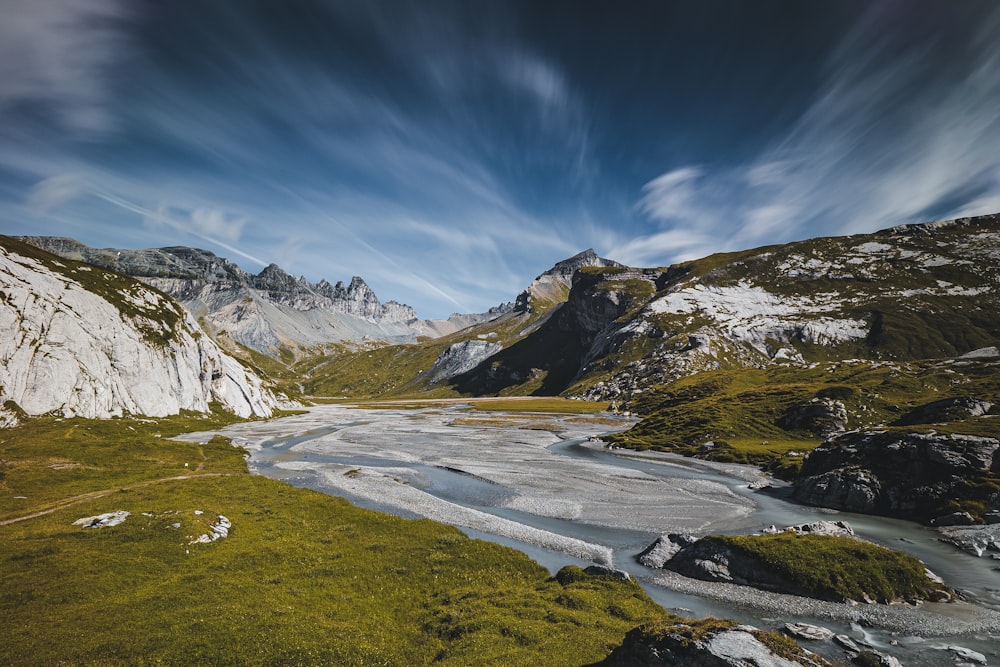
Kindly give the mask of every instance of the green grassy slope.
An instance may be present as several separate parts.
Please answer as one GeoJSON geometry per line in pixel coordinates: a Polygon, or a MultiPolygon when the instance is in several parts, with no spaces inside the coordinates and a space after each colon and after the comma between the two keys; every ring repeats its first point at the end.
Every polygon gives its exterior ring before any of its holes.
{"type": "Polygon", "coordinates": [[[354,507],[340,499],[247,474],[241,451],[219,438],[204,446],[165,439],[175,432],[207,428],[224,418],[181,417],[156,421],[132,419],[103,421],[36,419],[0,434],[0,619],[0,663],[26,665],[77,664],[321,664],[358,665],[579,664],[603,659],[630,628],[665,615],[635,584],[593,577],[555,579],[518,551],[468,538],[457,530],[425,520],[406,520],[354,507]],[[133,514],[118,526],[90,530],[72,524],[77,519],[120,509],[133,514]],[[221,514],[232,522],[228,537],[209,544],[191,544],[221,514]]]}
{"type": "Polygon", "coordinates": [[[781,427],[782,417],[797,406],[805,406],[820,398],[842,402],[847,414],[846,429],[901,428],[909,432],[936,431],[1000,437],[1000,415],[954,416],[953,421],[897,427],[892,424],[914,409],[939,399],[972,396],[1000,405],[1000,364],[994,359],[958,361],[893,363],[854,361],[817,364],[809,367],[773,366],[762,369],[741,369],[708,371],[653,388],[635,397],[628,406],[645,418],[629,430],[610,437],[619,445],[641,449],[658,449],[717,460],[770,464],[778,471],[792,476],[801,461],[801,454],[818,445],[824,438],[814,432],[781,427]]]}

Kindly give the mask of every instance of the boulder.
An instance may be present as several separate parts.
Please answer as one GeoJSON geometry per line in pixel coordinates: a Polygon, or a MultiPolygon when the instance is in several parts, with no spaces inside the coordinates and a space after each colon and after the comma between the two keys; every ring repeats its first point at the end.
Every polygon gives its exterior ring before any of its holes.
{"type": "Polygon", "coordinates": [[[814,398],[808,403],[791,406],[783,417],[777,420],[777,425],[783,429],[797,431],[807,431],[816,435],[827,436],[842,432],[846,429],[848,418],[846,407],[842,401],[825,398],[814,398]]]}
{"type": "Polygon", "coordinates": [[[671,533],[658,538],[636,557],[639,563],[649,568],[660,569],[678,552],[684,547],[693,544],[698,540],[694,536],[685,534],[671,533]]]}
{"type": "Polygon", "coordinates": [[[993,555],[1000,557],[1000,523],[982,526],[963,526],[943,527],[939,529],[945,540],[978,557],[993,555]]]}
{"type": "Polygon", "coordinates": [[[622,645],[615,649],[601,665],[608,667],[653,667],[681,665],[688,667],[745,667],[750,664],[759,667],[823,667],[830,664],[822,658],[798,648],[777,654],[765,642],[766,634],[751,626],[726,627],[725,622],[720,622],[719,627],[708,630],[681,622],[668,627],[636,628],[627,634],[622,645]]]}
{"type": "Polygon", "coordinates": [[[954,397],[934,401],[915,408],[896,421],[893,425],[910,425],[940,423],[962,420],[971,417],[981,416],[989,413],[994,404],[988,401],[971,397],[954,397]]]}
{"type": "Polygon", "coordinates": [[[803,639],[813,641],[827,641],[832,639],[836,636],[834,632],[824,627],[803,623],[786,623],[783,628],[786,633],[797,639],[803,639]]]}
{"type": "MultiPolygon", "coordinates": [[[[983,498],[967,495],[975,492],[975,485],[966,482],[995,476],[1000,468],[1000,441],[996,438],[954,434],[912,433],[889,431],[848,432],[832,437],[807,455],[793,490],[794,498],[803,503],[843,510],[894,516],[927,522],[940,515],[940,508],[948,502],[983,498]]],[[[992,498],[989,502],[994,506],[1000,499],[992,498]]]]}
{"type": "Polygon", "coordinates": [[[956,645],[947,645],[946,649],[954,654],[960,659],[977,663],[983,665],[989,664],[984,654],[972,650],[967,648],[956,645]]]}

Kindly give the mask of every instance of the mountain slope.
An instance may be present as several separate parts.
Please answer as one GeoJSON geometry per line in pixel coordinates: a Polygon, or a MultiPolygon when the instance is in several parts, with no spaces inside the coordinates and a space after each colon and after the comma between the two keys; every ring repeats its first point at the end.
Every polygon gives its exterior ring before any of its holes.
{"type": "Polygon", "coordinates": [[[205,250],[183,247],[136,250],[94,249],[70,239],[51,237],[22,237],[24,241],[65,258],[81,261],[136,277],[177,299],[197,318],[205,323],[213,336],[224,336],[247,347],[276,357],[281,348],[298,349],[339,342],[354,342],[368,339],[395,342],[412,341],[421,329],[409,326],[417,321],[417,314],[408,306],[394,302],[381,303],[367,284],[356,275],[346,287],[341,281],[332,285],[324,279],[314,285],[303,278],[294,278],[273,263],[254,276],[231,262],[205,250]]]}
{"type": "Polygon", "coordinates": [[[103,418],[128,413],[162,417],[183,410],[207,412],[212,401],[241,416],[270,416],[277,403],[273,395],[235,360],[221,352],[174,300],[138,281],[74,261],[63,260],[15,239],[0,236],[0,399],[12,412],[103,418]]]}
{"type": "Polygon", "coordinates": [[[787,364],[796,366],[836,359],[909,360],[952,357],[1000,343],[1000,217],[984,217],[895,228],[874,234],[818,239],[708,257],[662,269],[584,268],[577,271],[565,305],[531,336],[495,356],[459,380],[462,391],[474,393],[517,391],[527,378],[544,376],[544,392],[574,394],[600,400],[628,399],[650,387],[706,370],[750,368],[787,364]]]}
{"type": "MultiPolygon", "coordinates": [[[[325,396],[342,395],[365,396],[412,394],[447,396],[470,393],[455,379],[498,353],[502,354],[536,332],[558,313],[568,294],[573,273],[581,267],[614,267],[617,263],[599,257],[590,249],[557,264],[537,277],[517,298],[513,305],[504,304],[484,314],[472,316],[474,324],[436,339],[412,344],[367,347],[356,350],[342,350],[333,356],[304,361],[293,369],[306,377],[303,383],[306,393],[325,396]]],[[[465,316],[453,316],[457,322],[465,316]]]]}

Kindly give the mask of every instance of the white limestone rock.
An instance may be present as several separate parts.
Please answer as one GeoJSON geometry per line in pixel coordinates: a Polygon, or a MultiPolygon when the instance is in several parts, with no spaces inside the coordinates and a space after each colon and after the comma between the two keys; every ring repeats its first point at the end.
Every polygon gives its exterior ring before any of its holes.
{"type": "Polygon", "coordinates": [[[0,404],[11,400],[28,415],[57,414],[68,417],[106,418],[126,414],[165,416],[184,410],[207,412],[213,400],[242,417],[271,415],[277,401],[258,378],[222,352],[174,300],[140,283],[93,267],[66,264],[42,254],[21,255],[13,247],[0,246],[0,404]]]}

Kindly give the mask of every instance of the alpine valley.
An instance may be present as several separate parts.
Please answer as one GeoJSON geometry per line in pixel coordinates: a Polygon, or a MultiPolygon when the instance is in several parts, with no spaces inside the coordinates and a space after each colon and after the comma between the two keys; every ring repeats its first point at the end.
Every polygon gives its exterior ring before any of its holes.
{"type": "MultiPolygon", "coordinates": [[[[519,552],[432,522],[404,520],[250,473],[244,458],[376,420],[348,410],[342,426],[311,425],[282,441],[275,426],[255,440],[244,431],[258,420],[329,408],[328,403],[420,413],[443,439],[446,426],[518,428],[512,446],[597,426],[589,454],[743,475],[764,497],[850,516],[882,516],[886,526],[931,525],[956,556],[981,565],[1000,556],[1000,214],[718,254],[666,267],[630,268],[586,250],[540,274],[521,294],[483,313],[422,321],[409,305],[380,301],[362,279],[312,283],[272,265],[255,275],[205,250],[182,247],[141,250],[95,249],[62,237],[0,237],[0,388],[0,530],[4,532],[1,660],[13,664],[206,663],[264,664],[589,664],[819,665],[850,658],[862,664],[898,664],[887,636],[869,637],[862,625],[899,632],[894,609],[966,605],[981,623],[938,649],[921,664],[988,663],[982,649],[1000,636],[1000,611],[931,572],[899,542],[890,549],[859,538],[845,521],[813,523],[736,535],[663,533],[629,569],[596,551],[552,575],[519,552]],[[781,605],[833,605],[808,617],[857,621],[854,635],[791,623],[783,634],[718,619],[685,620],[657,606],[634,580],[643,575],[687,592],[713,589],[715,598],[780,595],[781,605]],[[97,589],[114,609],[98,611],[97,589]],[[469,403],[479,412],[453,416],[469,403]]],[[[537,536],[568,519],[612,529],[594,500],[591,518],[568,497],[510,500],[531,467],[504,472],[492,449],[466,461],[406,446],[405,418],[393,413],[385,428],[357,440],[360,464],[340,462],[335,482],[353,500],[367,489],[394,489],[376,500],[410,497],[436,474],[461,473],[461,483],[503,508],[483,526],[516,524],[521,512],[545,517],[537,536]],[[376,476],[367,466],[391,445],[410,457],[376,476]]],[[[631,469],[615,478],[619,491],[650,494],[652,480],[631,469]]],[[[748,494],[726,499],[737,521],[756,501],[748,494]]],[[[656,508],[656,493],[637,501],[637,515],[656,508]]],[[[710,484],[693,483],[681,491],[697,499],[710,484]]],[[[437,516],[413,504],[403,515],[437,516]]]]}

